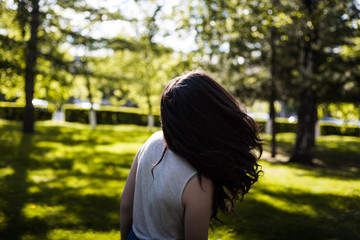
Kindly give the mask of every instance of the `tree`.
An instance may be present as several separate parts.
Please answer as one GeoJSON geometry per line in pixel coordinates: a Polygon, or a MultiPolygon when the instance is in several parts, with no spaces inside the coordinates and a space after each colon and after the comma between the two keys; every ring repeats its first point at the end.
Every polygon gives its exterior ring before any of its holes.
{"type": "Polygon", "coordinates": [[[114,94],[124,99],[130,100],[135,103],[143,110],[147,112],[149,116],[149,126],[151,127],[154,113],[159,113],[159,103],[161,91],[168,80],[174,76],[175,65],[179,62],[172,49],[156,42],[155,39],[159,34],[158,18],[161,13],[162,7],[156,3],[148,1],[141,1],[138,6],[141,13],[139,18],[134,24],[134,28],[138,29],[137,35],[132,38],[134,49],[115,51],[113,56],[109,57],[106,64],[107,66],[105,71],[110,71],[112,76],[115,76],[126,84],[117,84],[115,88],[114,94]]]}
{"type": "Polygon", "coordinates": [[[35,71],[36,63],[38,55],[38,29],[40,25],[39,6],[39,0],[31,0],[30,29],[30,38],[27,43],[26,63],[25,72],[25,89],[26,99],[25,112],[23,122],[23,133],[30,133],[34,132],[34,108],[32,102],[34,94],[35,75],[35,71]]]}
{"type": "Polygon", "coordinates": [[[317,104],[327,99],[335,98],[339,101],[342,97],[342,90],[351,79],[346,73],[349,69],[350,64],[338,54],[338,49],[351,44],[352,39],[359,35],[358,30],[359,26],[354,25],[354,20],[358,22],[360,10],[354,1],[333,1],[329,2],[325,1],[307,0],[301,3],[300,8],[303,15],[298,24],[300,30],[298,35],[300,49],[299,56],[299,88],[297,95],[299,99],[297,136],[294,150],[290,161],[304,163],[308,164],[312,163],[311,149],[315,146],[315,126],[317,119],[317,104]],[[338,77],[344,74],[344,77],[338,77]]]}
{"type": "Polygon", "coordinates": [[[121,50],[115,51],[114,55],[101,59],[102,64],[102,69],[97,68],[95,63],[94,68],[95,73],[100,76],[111,75],[114,80],[104,78],[102,87],[103,91],[107,93],[114,105],[123,105],[129,100],[136,104],[143,111],[145,111],[149,114],[159,114],[159,108],[160,94],[167,81],[176,75],[174,72],[179,61],[177,57],[173,56],[171,49],[165,47],[157,43],[153,43],[153,47],[154,51],[149,51],[149,42],[147,38],[141,38],[139,39],[133,39],[133,44],[137,46],[135,51],[129,50],[121,50]]]}
{"type": "MultiPolygon", "coordinates": [[[[350,96],[355,100],[354,93],[358,91],[358,87],[352,87],[351,91],[345,90],[352,86],[358,86],[354,76],[358,76],[359,68],[354,66],[356,61],[352,58],[341,56],[340,50],[352,45],[354,40],[359,35],[359,4],[355,1],[323,1],[319,0],[289,1],[216,1],[189,1],[190,16],[185,14],[183,26],[197,31],[199,48],[205,56],[208,55],[209,65],[212,70],[219,72],[227,71],[222,75],[228,77],[234,93],[245,98],[253,99],[257,98],[264,99],[293,101],[297,107],[299,117],[296,142],[291,161],[306,163],[312,163],[311,149],[315,146],[315,126],[317,119],[317,104],[332,99],[340,100],[350,96]],[[282,95],[275,95],[274,90],[279,92],[280,88],[282,95]]],[[[271,111],[273,117],[274,113],[273,107],[271,111]]]]}
{"type": "Polygon", "coordinates": [[[218,1],[197,1],[197,5],[190,3],[190,12],[192,13],[184,25],[195,29],[198,33],[199,45],[205,55],[208,54],[210,59],[209,64],[210,68],[218,72],[228,72],[219,78],[227,78],[231,79],[228,84],[230,89],[245,102],[258,98],[269,101],[270,118],[272,137],[272,156],[274,157],[276,153],[276,136],[275,121],[276,113],[274,103],[281,98],[277,94],[278,90],[277,75],[282,70],[277,70],[278,62],[277,57],[278,53],[277,44],[279,40],[279,29],[291,23],[291,19],[280,10],[289,8],[286,3],[281,3],[278,1],[234,1],[230,2],[218,1]]]}
{"type": "MultiPolygon", "coordinates": [[[[22,45],[22,42],[26,42],[26,48],[25,46],[20,49],[24,53],[19,57],[24,59],[24,66],[8,59],[0,59],[0,67],[9,69],[2,78],[7,78],[16,72],[20,78],[24,75],[25,83],[26,103],[23,130],[26,132],[34,132],[34,122],[32,100],[34,96],[34,89],[42,88],[45,91],[39,91],[41,96],[45,94],[48,98],[50,93],[57,93],[60,91],[50,91],[52,86],[60,86],[64,88],[71,85],[71,66],[73,61],[67,52],[71,46],[75,47],[81,45],[90,50],[104,48],[111,41],[103,38],[97,39],[91,36],[91,27],[94,23],[105,20],[124,19],[119,12],[111,13],[104,7],[91,7],[85,0],[75,1],[57,1],[55,5],[53,1],[42,1],[40,6],[39,1],[31,0],[17,0],[5,7],[10,11],[9,15],[15,12],[12,17],[21,34],[14,35],[14,25],[6,24],[5,34],[1,34],[0,42],[2,47],[2,51],[9,53],[13,51],[8,45],[22,45]],[[83,20],[75,23],[72,20],[73,15],[79,15],[83,20]],[[59,82],[59,84],[49,84],[54,82],[59,82]]],[[[55,97],[49,96],[54,100],[64,101],[65,97],[55,97]]]]}
{"type": "Polygon", "coordinates": [[[19,27],[11,20],[16,16],[16,12],[8,9],[6,3],[7,2],[1,2],[0,6],[0,75],[0,93],[4,95],[8,99],[15,99],[20,97],[19,89],[24,89],[23,72],[23,67],[25,63],[23,56],[23,51],[25,48],[25,44],[22,40],[22,35],[19,27]]]}

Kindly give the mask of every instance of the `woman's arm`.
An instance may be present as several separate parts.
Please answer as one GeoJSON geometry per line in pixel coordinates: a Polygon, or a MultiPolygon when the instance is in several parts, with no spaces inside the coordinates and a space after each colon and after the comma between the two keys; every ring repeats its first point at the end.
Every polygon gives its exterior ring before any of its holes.
{"type": "Polygon", "coordinates": [[[183,194],[182,199],[185,210],[184,222],[185,230],[185,240],[200,240],[208,238],[208,232],[210,220],[212,212],[212,208],[214,188],[212,181],[209,178],[202,176],[201,181],[201,185],[197,174],[188,183],[185,188],[183,194]]]}
{"type": "Polygon", "coordinates": [[[138,156],[139,152],[138,152],[135,157],[134,161],[131,167],[123,192],[121,196],[120,213],[120,223],[121,239],[125,240],[130,232],[132,227],[133,207],[134,195],[135,185],[135,181],[138,163],[138,156]]]}

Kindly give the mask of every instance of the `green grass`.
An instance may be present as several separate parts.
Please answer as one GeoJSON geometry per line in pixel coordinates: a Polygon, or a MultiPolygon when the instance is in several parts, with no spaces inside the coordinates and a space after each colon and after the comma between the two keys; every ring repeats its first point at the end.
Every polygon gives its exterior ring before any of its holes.
{"type": "Polygon", "coordinates": [[[120,196],[135,153],[151,133],[145,127],[131,126],[99,126],[95,131],[85,125],[77,124],[68,124],[61,126],[54,125],[50,122],[39,123],[36,127],[37,131],[35,135],[22,135],[19,123],[9,122],[2,122],[0,126],[0,239],[106,239],[119,239],[119,210],[120,196]]]}
{"type": "MultiPolygon", "coordinates": [[[[39,122],[36,126],[37,132],[33,135],[22,135],[20,123],[5,121],[0,121],[0,240],[17,240],[46,239],[53,240],[78,239],[82,240],[99,239],[109,240],[120,239],[119,226],[119,209],[121,193],[135,153],[142,144],[152,133],[143,127],[129,125],[115,126],[98,126],[95,131],[85,125],[77,124],[69,124],[57,125],[51,122],[39,122]]],[[[224,226],[214,222],[213,229],[209,231],[209,239],[360,239],[360,138],[328,136],[319,139],[313,154],[320,166],[304,166],[296,164],[261,161],[265,174],[235,210],[235,215],[223,216],[224,226]]],[[[293,145],[294,134],[278,134],[279,148],[281,155],[287,157],[293,145]]]]}

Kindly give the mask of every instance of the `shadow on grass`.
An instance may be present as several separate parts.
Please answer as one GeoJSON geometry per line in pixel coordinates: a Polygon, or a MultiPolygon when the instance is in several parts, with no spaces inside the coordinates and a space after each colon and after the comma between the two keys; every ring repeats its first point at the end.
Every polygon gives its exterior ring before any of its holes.
{"type": "Polygon", "coordinates": [[[273,204],[269,201],[260,201],[252,197],[244,200],[236,209],[236,217],[228,216],[224,217],[226,223],[226,227],[235,233],[237,239],[259,239],[263,240],[272,239],[282,240],[288,239],[301,240],[306,239],[310,240],[327,239],[350,240],[354,239],[359,239],[360,233],[359,227],[360,223],[359,197],[341,197],[329,194],[316,194],[302,193],[284,192],[276,193],[263,190],[263,194],[268,194],[273,197],[291,203],[298,203],[305,204],[314,210],[315,214],[306,214],[295,208],[290,210],[273,204]],[[347,210],[341,210],[341,205],[346,206],[347,210]]]}
{"type": "Polygon", "coordinates": [[[119,230],[119,207],[121,190],[135,155],[132,148],[126,149],[127,145],[122,149],[102,147],[119,142],[142,143],[150,135],[144,131],[112,131],[106,128],[104,132],[81,126],[79,128],[46,126],[37,128],[37,132],[32,135],[22,135],[20,125],[16,123],[7,123],[0,126],[0,171],[0,240],[39,239],[49,239],[49,235],[55,229],[63,233],[81,230],[85,232],[89,230],[101,233],[119,230]],[[101,146],[100,150],[95,147],[101,146]]]}
{"type": "Polygon", "coordinates": [[[53,228],[68,230],[80,230],[87,231],[91,230],[104,232],[113,230],[119,228],[119,210],[120,196],[106,196],[98,194],[80,194],[78,188],[68,188],[64,189],[56,188],[51,188],[44,186],[40,187],[40,191],[31,195],[33,203],[43,208],[41,211],[45,211],[48,213],[40,216],[42,220],[46,222],[53,228]]]}
{"type": "Polygon", "coordinates": [[[117,130],[114,131],[114,126],[98,126],[97,129],[93,129],[89,128],[85,125],[78,128],[70,128],[55,126],[51,126],[41,127],[37,129],[37,134],[42,135],[41,140],[44,141],[61,142],[62,144],[71,146],[80,144],[89,147],[97,145],[109,145],[114,143],[114,139],[117,142],[135,142],[142,143],[147,139],[144,136],[144,130],[137,130],[135,129],[131,131],[121,131],[121,135],[117,130]]]}
{"type": "MultiPolygon", "coordinates": [[[[310,166],[292,163],[285,163],[285,165],[293,168],[297,168],[311,171],[312,170],[317,169],[310,174],[317,176],[341,179],[356,180],[360,179],[360,138],[356,137],[340,136],[321,136],[316,141],[316,145],[313,149],[312,152],[314,159],[314,165],[310,166]]],[[[285,160],[280,164],[284,164],[290,157],[292,153],[295,140],[295,134],[291,133],[279,133],[276,138],[277,140],[277,153],[283,156],[285,160]]],[[[271,142],[271,137],[266,134],[264,149],[265,151],[270,152],[271,142]]]]}
{"type": "Polygon", "coordinates": [[[33,135],[29,134],[23,134],[19,145],[16,152],[17,153],[17,157],[8,162],[13,171],[13,174],[7,175],[5,179],[1,179],[1,198],[5,206],[4,205],[3,213],[5,217],[5,227],[0,230],[0,238],[4,240],[18,240],[22,239],[23,234],[29,232],[38,233],[40,237],[44,237],[48,227],[46,222],[38,219],[34,219],[29,221],[25,217],[22,210],[29,196],[28,193],[28,188],[30,184],[28,181],[27,166],[31,160],[30,156],[33,145],[33,135]]]}
{"type": "Polygon", "coordinates": [[[342,142],[340,140],[334,144],[328,143],[330,144],[320,143],[314,148],[313,152],[314,158],[319,159],[320,161],[333,168],[340,168],[345,170],[348,169],[352,169],[356,170],[357,169],[360,173],[360,137],[357,142],[342,142]]]}

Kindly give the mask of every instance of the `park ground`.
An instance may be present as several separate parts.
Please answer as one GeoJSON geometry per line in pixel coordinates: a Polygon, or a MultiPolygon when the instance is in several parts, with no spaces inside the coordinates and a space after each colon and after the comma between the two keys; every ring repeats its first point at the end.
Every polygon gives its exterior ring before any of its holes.
{"type": "MultiPolygon", "coordinates": [[[[146,128],[132,125],[106,126],[98,126],[95,130],[86,125],[71,123],[37,122],[36,133],[32,135],[22,135],[21,130],[21,123],[0,120],[0,239],[5,240],[103,240],[120,239],[119,224],[119,213],[120,198],[134,155],[145,140],[156,130],[150,131],[146,128]]],[[[295,137],[293,133],[282,133],[277,136],[279,153],[275,159],[269,157],[269,146],[265,145],[265,151],[261,161],[264,174],[236,208],[234,214],[221,217],[225,225],[214,222],[209,232],[209,239],[360,239],[360,137],[322,136],[317,141],[317,145],[314,152],[316,166],[306,166],[287,162],[295,137]]],[[[268,136],[264,135],[266,142],[270,143],[268,136]]]]}

